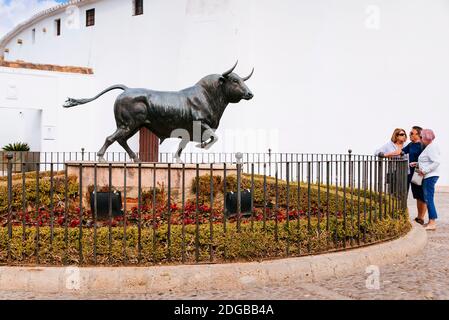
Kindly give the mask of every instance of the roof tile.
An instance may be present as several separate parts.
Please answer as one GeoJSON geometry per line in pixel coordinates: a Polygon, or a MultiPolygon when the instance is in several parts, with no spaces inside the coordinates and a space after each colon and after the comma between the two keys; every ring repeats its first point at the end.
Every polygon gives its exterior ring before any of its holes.
{"type": "Polygon", "coordinates": [[[21,61],[6,61],[0,58],[0,67],[17,68],[31,69],[38,70],[48,71],[61,72],[71,73],[88,74],[93,74],[93,69],[91,68],[75,66],[63,66],[48,64],[40,64],[32,63],[21,61]]]}

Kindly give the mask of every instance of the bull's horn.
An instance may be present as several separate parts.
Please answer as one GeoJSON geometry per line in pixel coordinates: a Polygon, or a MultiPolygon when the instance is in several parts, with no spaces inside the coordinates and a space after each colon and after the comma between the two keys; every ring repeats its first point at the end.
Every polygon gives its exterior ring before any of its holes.
{"type": "Polygon", "coordinates": [[[248,81],[246,80],[250,79],[253,74],[254,70],[254,67],[251,72],[247,77],[243,78],[242,77],[243,81],[248,81]]]}
{"type": "Polygon", "coordinates": [[[229,75],[229,74],[233,72],[233,71],[237,65],[238,64],[238,60],[237,60],[234,66],[229,70],[223,73],[222,76],[225,77],[229,75]]]}

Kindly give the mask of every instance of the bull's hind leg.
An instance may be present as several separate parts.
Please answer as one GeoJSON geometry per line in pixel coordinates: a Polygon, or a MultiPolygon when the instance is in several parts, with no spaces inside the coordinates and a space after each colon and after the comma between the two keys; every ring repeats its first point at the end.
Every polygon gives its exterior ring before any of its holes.
{"type": "Polygon", "coordinates": [[[99,163],[100,162],[105,162],[104,155],[108,147],[116,141],[119,140],[123,139],[129,132],[129,130],[125,128],[117,128],[117,130],[111,135],[107,137],[103,146],[97,153],[99,163]]]}
{"type": "Polygon", "coordinates": [[[146,113],[146,105],[142,103],[136,103],[132,101],[130,102],[126,95],[121,98],[117,98],[114,107],[114,113],[117,125],[117,129],[116,132],[107,138],[103,146],[98,153],[99,161],[104,161],[103,157],[108,147],[117,140],[122,145],[127,147],[125,149],[131,158],[135,160],[137,158],[126,143],[126,142],[131,136],[135,134],[145,119],[146,113]]]}
{"type": "Polygon", "coordinates": [[[178,163],[182,163],[182,161],[181,156],[182,152],[185,148],[189,142],[189,139],[187,139],[183,138],[180,143],[174,157],[177,164],[178,163]]]}
{"type": "Polygon", "coordinates": [[[135,129],[131,131],[130,132],[130,133],[123,137],[117,140],[119,143],[125,150],[128,154],[131,159],[135,162],[140,162],[140,160],[137,156],[132,150],[127,143],[127,140],[133,136],[139,129],[135,129]]]}
{"type": "Polygon", "coordinates": [[[131,149],[127,143],[127,141],[123,139],[119,140],[118,139],[119,144],[123,147],[128,154],[129,156],[133,161],[134,162],[140,162],[139,158],[138,157],[131,149]]]}

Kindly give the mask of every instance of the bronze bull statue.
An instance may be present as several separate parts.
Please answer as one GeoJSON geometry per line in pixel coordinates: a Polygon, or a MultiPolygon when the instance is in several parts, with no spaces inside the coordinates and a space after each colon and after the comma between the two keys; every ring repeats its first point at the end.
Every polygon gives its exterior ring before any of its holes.
{"type": "Polygon", "coordinates": [[[103,157],[108,147],[117,140],[133,161],[140,162],[138,158],[128,145],[127,140],[145,126],[159,138],[161,143],[168,138],[174,137],[182,139],[174,157],[179,161],[183,150],[190,141],[199,142],[198,147],[208,149],[216,142],[218,138],[214,131],[218,128],[222,116],[229,103],[239,103],[242,99],[249,100],[253,98],[253,94],[245,83],[253,74],[254,68],[249,76],[242,78],[233,72],[237,63],[231,69],[221,74],[214,74],[206,76],[193,86],[176,92],[157,91],[140,88],[129,88],[123,85],[114,85],[104,90],[94,97],[89,99],[76,99],[68,98],[63,107],[68,108],[87,103],[95,100],[104,94],[112,90],[119,89],[124,90],[117,98],[114,105],[114,112],[117,128],[113,134],[107,137],[105,143],[98,153],[99,161],[104,161],[103,157]],[[195,124],[201,129],[195,131],[195,124]]]}

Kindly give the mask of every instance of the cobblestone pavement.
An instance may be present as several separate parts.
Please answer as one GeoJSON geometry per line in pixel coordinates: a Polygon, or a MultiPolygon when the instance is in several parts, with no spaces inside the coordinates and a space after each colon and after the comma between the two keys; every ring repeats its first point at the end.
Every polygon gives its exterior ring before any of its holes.
{"type": "MultiPolygon", "coordinates": [[[[171,293],[131,294],[118,294],[102,295],[90,294],[86,296],[73,295],[37,294],[26,292],[0,292],[0,299],[136,299],[170,299],[193,300],[200,299],[241,300],[314,299],[449,299],[449,193],[437,193],[436,198],[437,209],[439,213],[438,228],[437,232],[429,232],[429,240],[427,246],[420,255],[410,258],[403,263],[385,266],[380,268],[379,289],[366,289],[366,282],[368,275],[364,270],[347,277],[322,281],[310,284],[301,284],[291,283],[287,285],[274,284],[269,286],[257,287],[243,291],[221,291],[217,290],[204,292],[193,292],[181,294],[171,293]]],[[[409,200],[410,215],[414,219],[416,212],[414,200],[409,200]]]]}

